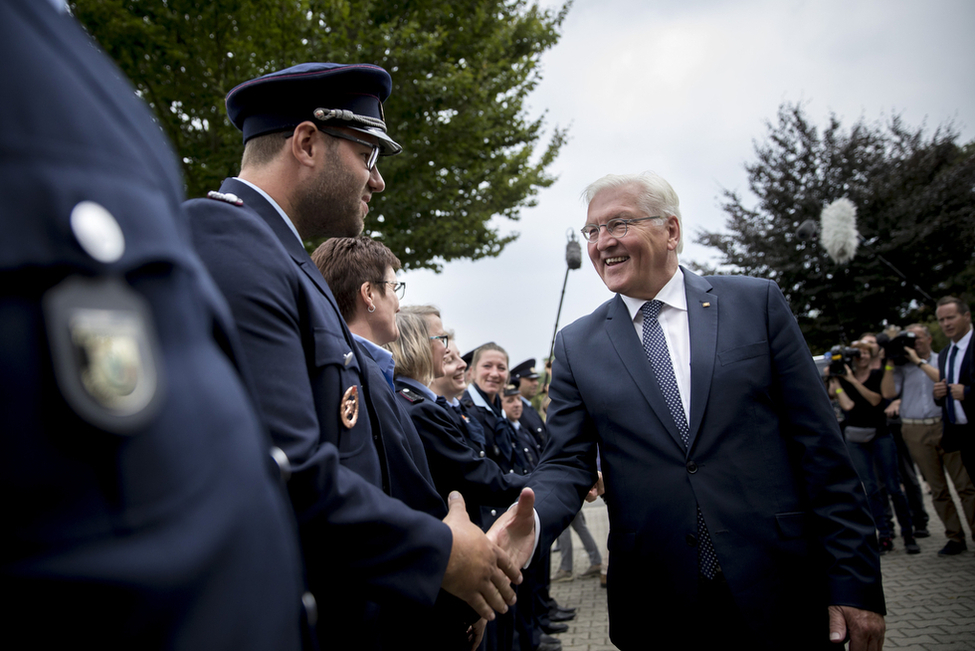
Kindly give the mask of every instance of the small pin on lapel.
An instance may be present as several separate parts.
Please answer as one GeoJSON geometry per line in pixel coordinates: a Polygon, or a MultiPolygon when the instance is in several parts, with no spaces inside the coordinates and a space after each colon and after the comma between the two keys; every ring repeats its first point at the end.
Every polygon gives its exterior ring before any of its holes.
{"type": "Polygon", "coordinates": [[[710,302],[703,302],[701,306],[705,308],[710,307],[710,302]]]}
{"type": "Polygon", "coordinates": [[[344,366],[347,367],[351,364],[354,355],[353,352],[348,352],[344,357],[344,366]]]}

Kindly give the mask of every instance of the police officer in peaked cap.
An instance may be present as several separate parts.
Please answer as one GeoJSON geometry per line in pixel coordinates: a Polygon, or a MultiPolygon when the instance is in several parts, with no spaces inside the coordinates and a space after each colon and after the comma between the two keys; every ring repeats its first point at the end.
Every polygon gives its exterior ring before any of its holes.
{"type": "MultiPolygon", "coordinates": [[[[226,99],[229,118],[242,132],[245,145],[239,176],[225,180],[217,193],[187,203],[194,244],[229,303],[240,330],[248,369],[256,383],[259,403],[274,442],[285,452],[294,471],[289,488],[298,519],[311,590],[317,596],[322,620],[317,628],[323,647],[364,649],[399,648],[403,640],[381,625],[383,608],[395,610],[396,599],[417,606],[433,606],[442,587],[490,618],[515,598],[509,580],[520,576],[503,552],[469,521],[462,500],[449,500],[450,514],[442,521],[391,498],[381,423],[373,407],[365,363],[341,315],[331,291],[302,244],[321,237],[351,237],[360,234],[372,197],[386,188],[377,164],[379,157],[397,154],[402,149],[387,133],[382,106],[393,86],[387,71],[369,64],[305,63],[240,83],[226,99]]],[[[526,517],[531,517],[531,500],[526,500],[526,517]]]]}
{"type": "Polygon", "coordinates": [[[110,649],[300,649],[302,620],[314,619],[313,598],[305,594],[295,524],[269,444],[241,378],[235,332],[226,305],[189,245],[181,206],[182,182],[173,153],[148,110],[110,62],[56,2],[8,0],[0,4],[0,53],[6,62],[0,77],[9,94],[0,105],[0,206],[4,235],[0,244],[0,422],[0,491],[4,521],[0,576],[7,599],[3,608],[4,638],[35,649],[90,645],[110,649]]]}

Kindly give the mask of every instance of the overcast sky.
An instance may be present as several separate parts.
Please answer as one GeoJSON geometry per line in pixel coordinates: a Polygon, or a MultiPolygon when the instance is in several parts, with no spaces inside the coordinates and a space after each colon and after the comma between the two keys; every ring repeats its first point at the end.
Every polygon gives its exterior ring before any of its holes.
{"type": "MultiPolygon", "coordinates": [[[[909,127],[926,125],[929,132],[950,119],[961,132],[964,143],[975,138],[975,1],[850,0],[809,2],[746,0],[577,0],[565,21],[561,41],[543,57],[542,82],[527,101],[533,116],[546,111],[548,127],[571,125],[570,138],[550,171],[559,179],[538,195],[538,206],[523,211],[521,221],[500,223],[501,231],[521,234],[498,258],[447,264],[441,274],[424,271],[401,273],[408,286],[404,304],[428,303],[440,306],[446,327],[455,329],[462,352],[492,340],[508,350],[513,365],[533,356],[540,362],[549,352],[565,271],[566,230],[583,226],[586,210],[579,197],[586,184],[606,174],[653,170],[671,182],[680,197],[685,229],[685,247],[680,261],[712,262],[715,251],[691,243],[697,229],[722,230],[725,220],[718,198],[723,188],[739,190],[751,204],[742,163],[753,160],[753,141],[765,138],[765,121],[774,121],[780,103],[802,101],[808,117],[822,127],[833,111],[847,127],[862,116],[872,123],[900,113],[909,127]]],[[[592,267],[583,244],[583,267],[570,273],[559,328],[587,314],[611,296],[592,267]]]]}

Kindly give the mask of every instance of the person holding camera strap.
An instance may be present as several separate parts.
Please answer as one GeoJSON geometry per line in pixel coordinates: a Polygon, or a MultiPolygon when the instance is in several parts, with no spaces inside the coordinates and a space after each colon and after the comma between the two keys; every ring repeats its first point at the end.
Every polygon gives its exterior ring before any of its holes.
{"type": "Polygon", "coordinates": [[[906,551],[910,554],[920,553],[920,548],[914,539],[912,522],[907,501],[899,482],[895,444],[886,427],[886,419],[882,406],[881,385],[884,369],[871,369],[876,348],[868,342],[860,340],[851,345],[860,350],[860,356],[853,359],[854,370],[844,364],[845,373],[842,377],[829,377],[829,391],[838,401],[845,415],[843,429],[851,459],[863,484],[879,535],[881,555],[892,551],[894,533],[885,520],[881,481],[893,501],[897,520],[901,527],[906,551]]]}

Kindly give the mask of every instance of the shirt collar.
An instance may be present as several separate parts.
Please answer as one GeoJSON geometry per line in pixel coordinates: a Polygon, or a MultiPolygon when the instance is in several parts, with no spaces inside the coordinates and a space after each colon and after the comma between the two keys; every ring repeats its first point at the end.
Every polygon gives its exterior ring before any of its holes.
{"type": "Polygon", "coordinates": [[[435,402],[437,397],[429,388],[418,381],[412,378],[400,375],[397,379],[400,383],[408,385],[410,388],[415,390],[428,400],[435,402]]]}
{"type": "Polygon", "coordinates": [[[353,332],[352,335],[362,346],[379,367],[390,386],[395,387],[394,381],[395,373],[395,361],[392,354],[387,350],[377,345],[373,342],[353,332]]]}
{"type": "MultiPolygon", "coordinates": [[[[678,309],[684,312],[687,312],[686,294],[684,290],[684,283],[682,270],[678,266],[678,269],[668,282],[663,286],[654,299],[660,301],[665,305],[678,309]]],[[[642,307],[647,301],[646,299],[636,298],[620,295],[625,304],[630,314],[632,320],[634,320],[642,307]]]]}
{"type": "Polygon", "coordinates": [[[270,197],[263,189],[244,179],[235,176],[234,179],[249,186],[257,192],[271,204],[279,214],[296,237],[303,247],[304,245],[303,241],[292,221],[275,200],[270,197]]]}
{"type": "Polygon", "coordinates": [[[956,343],[951,344],[958,348],[960,353],[966,351],[970,343],[974,329],[970,328],[968,332],[956,343]]]}

